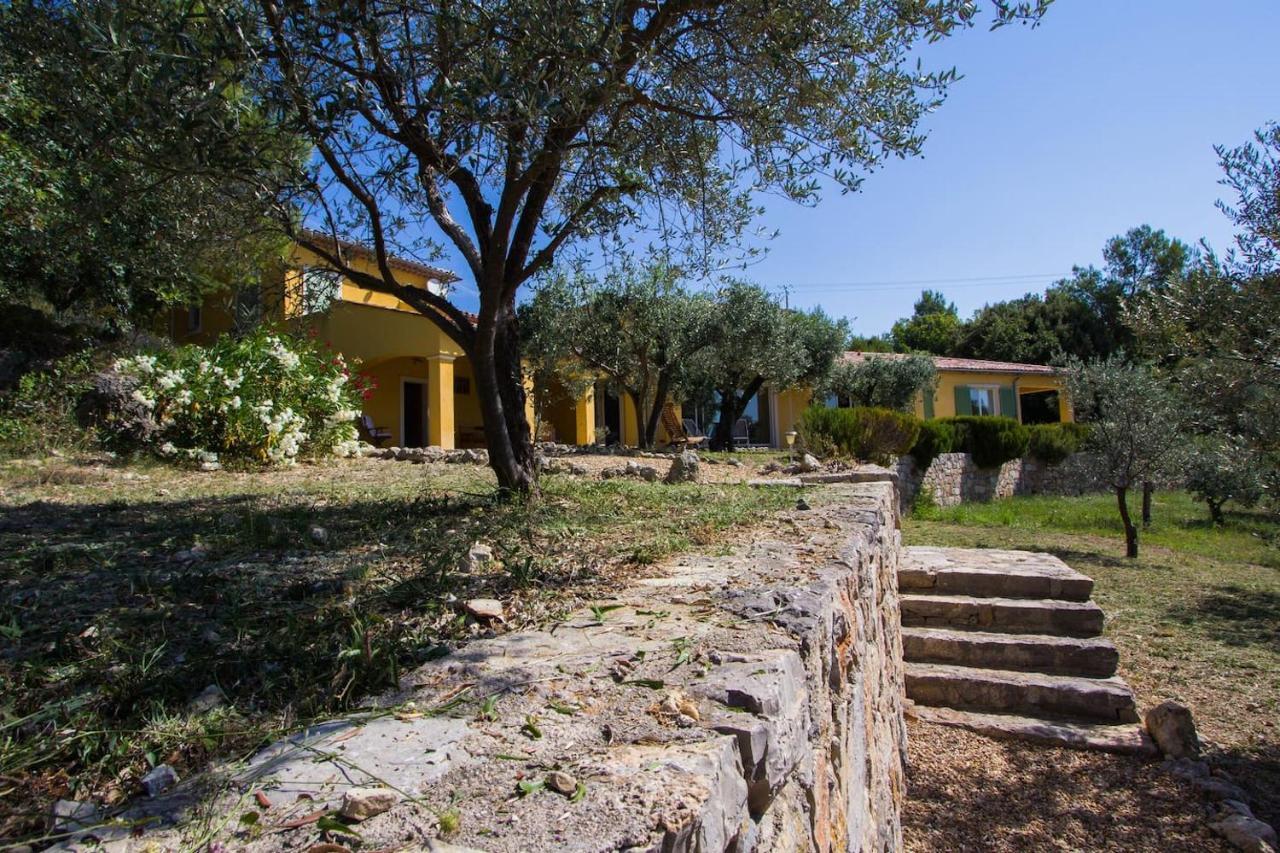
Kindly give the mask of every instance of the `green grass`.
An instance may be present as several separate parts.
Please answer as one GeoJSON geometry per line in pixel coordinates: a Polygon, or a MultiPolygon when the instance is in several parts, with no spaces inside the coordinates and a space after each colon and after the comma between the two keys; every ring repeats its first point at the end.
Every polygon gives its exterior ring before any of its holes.
{"type": "MultiPolygon", "coordinates": [[[[1026,549],[1052,552],[1096,581],[1094,597],[1107,613],[1106,633],[1121,650],[1121,673],[1134,687],[1144,708],[1170,698],[1191,706],[1202,735],[1217,744],[1223,762],[1256,793],[1264,811],[1280,819],[1280,546],[1280,520],[1264,511],[1228,511],[1224,527],[1211,525],[1206,508],[1183,493],[1156,493],[1152,528],[1140,533],[1140,557],[1125,560],[1122,527],[1113,495],[1070,498],[1031,497],[919,510],[903,523],[906,544],[1026,549]]],[[[1138,519],[1139,501],[1136,496],[1129,507],[1138,519]]]]}
{"type": "Polygon", "coordinates": [[[477,596],[503,599],[511,628],[543,622],[587,601],[607,599],[648,564],[690,547],[719,547],[729,529],[754,522],[790,502],[779,490],[543,477],[541,498],[529,505],[498,501],[488,469],[372,462],[337,463],[278,472],[198,474],[154,465],[129,466],[56,461],[0,466],[0,806],[0,838],[37,834],[53,798],[119,802],[137,791],[137,779],[158,761],[176,765],[184,777],[214,758],[242,754],[309,719],[339,713],[396,684],[400,673],[471,638],[480,629],[456,604],[477,596]],[[186,704],[210,683],[221,685],[231,703],[209,714],[190,713],[186,704]],[[477,540],[492,545],[497,562],[469,570],[465,552],[477,540]],[[178,558],[198,544],[206,552],[197,561],[178,558]]]}

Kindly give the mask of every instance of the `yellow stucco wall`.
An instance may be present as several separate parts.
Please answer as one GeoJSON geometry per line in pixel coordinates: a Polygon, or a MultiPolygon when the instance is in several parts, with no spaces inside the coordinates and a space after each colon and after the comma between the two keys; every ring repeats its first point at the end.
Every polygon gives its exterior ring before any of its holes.
{"type": "MultiPolygon", "coordinates": [[[[1050,390],[1059,392],[1059,416],[1064,422],[1072,420],[1072,413],[1066,399],[1061,380],[1057,377],[1044,375],[1027,375],[1017,376],[1007,373],[987,373],[948,371],[940,371],[938,384],[933,399],[933,417],[952,417],[956,415],[955,390],[958,386],[989,386],[997,388],[1012,388],[1016,385],[1018,393],[1050,390]]],[[[915,412],[920,418],[925,416],[923,396],[916,401],[915,412]]],[[[998,411],[1001,416],[1017,417],[1017,412],[998,411]]]]}

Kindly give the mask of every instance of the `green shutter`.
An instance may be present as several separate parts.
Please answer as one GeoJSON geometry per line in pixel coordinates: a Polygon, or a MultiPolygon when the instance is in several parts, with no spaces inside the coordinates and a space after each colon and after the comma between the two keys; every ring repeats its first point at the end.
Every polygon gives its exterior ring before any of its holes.
{"type": "Polygon", "coordinates": [[[1011,386],[999,388],[999,415],[1017,420],[1018,419],[1017,402],[1014,390],[1011,386]]]}
{"type": "Polygon", "coordinates": [[[929,387],[922,392],[923,396],[923,415],[925,419],[930,419],[935,417],[934,406],[934,399],[937,388],[929,387]]]}
{"type": "Polygon", "coordinates": [[[968,385],[957,385],[954,390],[955,398],[955,416],[962,416],[971,414],[971,405],[968,385]]]}

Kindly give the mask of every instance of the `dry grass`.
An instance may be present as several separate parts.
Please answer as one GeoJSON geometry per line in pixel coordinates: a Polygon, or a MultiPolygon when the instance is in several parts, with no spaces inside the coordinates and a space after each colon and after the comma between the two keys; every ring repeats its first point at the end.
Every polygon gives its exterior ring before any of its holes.
{"type": "Polygon", "coordinates": [[[132,795],[150,764],[170,762],[185,776],[216,757],[248,752],[283,730],[357,706],[362,698],[393,685],[401,672],[484,631],[458,604],[472,597],[499,598],[507,608],[509,629],[532,624],[604,597],[665,554],[725,541],[734,529],[759,523],[795,498],[731,483],[701,486],[544,476],[541,499],[528,504],[499,501],[488,468],[353,461],[266,472],[201,474],[157,466],[124,466],[103,458],[0,465],[0,839],[37,834],[53,798],[118,802],[132,795]],[[229,705],[212,713],[191,713],[186,704],[212,682],[228,693],[229,705]],[[477,540],[492,545],[497,562],[468,568],[465,552],[477,540]]]}

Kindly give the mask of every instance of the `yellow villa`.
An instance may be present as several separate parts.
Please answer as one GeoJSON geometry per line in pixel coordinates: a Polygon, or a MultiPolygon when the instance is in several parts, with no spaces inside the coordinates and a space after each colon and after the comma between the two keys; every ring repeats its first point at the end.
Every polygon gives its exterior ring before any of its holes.
{"type": "MultiPolygon", "coordinates": [[[[1069,422],[1073,419],[1058,370],[1045,365],[947,357],[933,357],[939,381],[932,395],[920,394],[915,403],[915,414],[922,418],[949,417],[960,415],[995,415],[1013,418],[1023,423],[1069,422]]],[[[812,401],[812,391],[804,388],[761,392],[763,399],[756,404],[769,428],[771,446],[780,446],[779,438],[799,421],[801,413],[812,401]]],[[[855,363],[871,358],[903,358],[907,356],[890,353],[867,353],[854,351],[842,354],[845,361],[855,363]]],[[[826,401],[827,405],[839,405],[839,401],[833,398],[826,401]]]]}
{"type": "MultiPolygon", "coordinates": [[[[409,447],[437,446],[446,449],[484,446],[483,426],[469,361],[460,348],[426,317],[395,297],[363,288],[330,269],[318,256],[295,245],[275,268],[265,272],[261,286],[251,292],[211,295],[201,305],[170,311],[166,333],[177,343],[207,343],[234,328],[238,321],[285,323],[297,332],[313,335],[359,366],[359,370],[377,385],[364,404],[362,425],[373,429],[386,445],[409,447]]],[[[578,401],[552,389],[541,397],[548,401],[537,414],[530,393],[526,415],[541,439],[567,444],[592,444],[598,440],[636,444],[635,404],[628,395],[616,396],[600,382],[578,401]]],[[[394,258],[389,262],[401,284],[443,294],[457,278],[452,272],[414,261],[394,258]]],[[[357,244],[342,244],[352,266],[376,274],[374,254],[357,244]]],[[[668,439],[663,429],[658,438],[668,439]]]]}
{"type": "MultiPolygon", "coordinates": [[[[393,446],[459,448],[484,446],[483,426],[469,361],[460,348],[426,317],[395,297],[360,287],[302,247],[294,246],[254,291],[208,297],[202,305],[171,311],[167,332],[176,343],[207,343],[234,328],[238,321],[285,323],[297,331],[315,336],[340,353],[376,385],[364,404],[362,423],[365,436],[393,446]]],[[[939,382],[933,395],[916,400],[916,415],[925,418],[970,414],[1004,415],[1029,424],[1072,419],[1057,371],[1044,365],[936,357],[939,382]]],[[[603,443],[637,444],[635,401],[599,382],[577,401],[557,388],[541,389],[542,409],[536,413],[531,385],[526,414],[539,439],[574,445],[603,443]]],[[[813,396],[808,388],[765,388],[751,400],[744,415],[746,430],[737,441],[753,446],[785,447],[785,434],[794,428],[813,396]]],[[[444,269],[395,257],[389,261],[400,283],[444,295],[458,276],[444,269]]],[[[357,244],[342,245],[353,267],[376,274],[373,253],[357,244]]],[[[683,415],[694,430],[710,432],[713,413],[688,404],[683,415]]],[[[869,358],[903,358],[896,354],[848,352],[842,358],[853,363],[869,358]]],[[[666,428],[659,425],[659,444],[670,440],[666,428]]]]}

